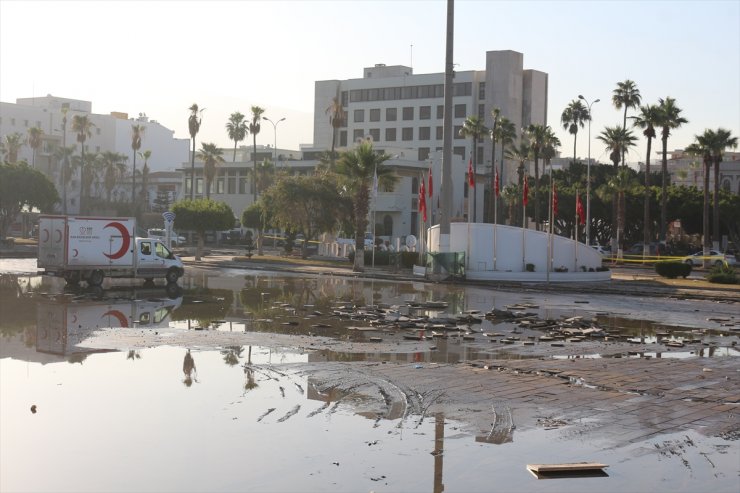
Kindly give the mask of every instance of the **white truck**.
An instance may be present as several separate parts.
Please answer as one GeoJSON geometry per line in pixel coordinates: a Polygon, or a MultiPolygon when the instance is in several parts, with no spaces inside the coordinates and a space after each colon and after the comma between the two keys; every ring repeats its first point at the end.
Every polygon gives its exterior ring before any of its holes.
{"type": "Polygon", "coordinates": [[[168,283],[174,283],[184,272],[182,261],[167,248],[162,241],[149,238],[135,238],[136,225],[134,218],[111,218],[58,216],[44,215],[39,218],[38,267],[44,269],[44,274],[64,278],[69,284],[76,284],[83,280],[91,286],[101,286],[105,277],[118,278],[143,278],[150,281],[158,277],[164,277],[168,283]]]}

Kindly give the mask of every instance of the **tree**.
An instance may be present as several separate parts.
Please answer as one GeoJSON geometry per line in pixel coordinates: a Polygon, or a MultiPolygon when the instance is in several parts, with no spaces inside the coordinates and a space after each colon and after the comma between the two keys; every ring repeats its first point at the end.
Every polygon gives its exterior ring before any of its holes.
{"type": "Polygon", "coordinates": [[[336,159],[335,150],[338,129],[345,125],[345,114],[339,97],[333,97],[330,106],[326,109],[325,113],[329,115],[329,121],[332,128],[332,141],[330,159],[332,168],[335,164],[336,159]]]}
{"type": "Polygon", "coordinates": [[[43,130],[39,127],[32,127],[28,129],[28,137],[27,141],[33,152],[32,161],[32,167],[36,168],[35,167],[36,156],[38,150],[41,146],[42,142],[42,138],[44,134],[43,130]]]}
{"type": "Polygon", "coordinates": [[[650,230],[650,197],[651,193],[650,188],[650,163],[652,139],[656,137],[656,132],[655,128],[660,122],[660,110],[658,106],[649,104],[644,106],[639,107],[640,112],[637,116],[632,117],[634,126],[643,129],[643,134],[647,139],[647,145],[645,165],[645,171],[643,225],[643,258],[650,256],[651,235],[650,230]]]}
{"type": "Polygon", "coordinates": [[[372,141],[363,141],[357,147],[341,154],[337,163],[336,172],[341,179],[341,185],[351,199],[354,215],[353,219],[355,230],[355,248],[356,252],[353,271],[364,271],[364,236],[367,228],[370,194],[370,186],[377,175],[379,186],[392,187],[398,180],[393,169],[383,164],[391,157],[383,152],[377,153],[373,148],[372,141]]]}
{"type": "Polygon", "coordinates": [[[304,233],[305,239],[301,246],[302,257],[306,259],[308,241],[317,240],[320,233],[334,230],[337,223],[339,211],[350,207],[349,198],[342,196],[335,180],[330,177],[321,175],[303,176],[298,175],[283,178],[265,192],[261,199],[265,204],[269,216],[275,225],[284,229],[304,233]]]}
{"type": "MultiPolygon", "coordinates": [[[[518,197],[521,205],[521,209],[524,210],[523,202],[523,189],[526,172],[525,163],[530,159],[531,153],[531,147],[524,133],[521,138],[518,146],[510,147],[506,154],[507,157],[516,161],[519,163],[517,167],[519,191],[522,191],[518,197]]],[[[512,224],[519,224],[517,222],[512,224]]],[[[524,219],[522,216],[522,222],[524,219]]]]}
{"type": "Polygon", "coordinates": [[[638,183],[634,176],[634,172],[630,169],[626,167],[621,167],[616,174],[608,183],[608,187],[616,197],[617,201],[617,242],[618,248],[616,257],[621,258],[623,249],[626,211],[625,202],[625,194],[636,187],[638,183]]]}
{"type": "MultiPolygon", "coordinates": [[[[460,136],[464,138],[471,138],[473,143],[471,157],[473,165],[473,181],[477,175],[477,154],[478,142],[482,139],[484,135],[488,134],[488,130],[484,125],[482,119],[474,115],[472,116],[468,116],[459,132],[460,136]]],[[[473,186],[472,192],[473,196],[473,209],[472,214],[473,222],[476,222],[476,214],[477,210],[476,203],[476,191],[477,187],[473,186]]]]}
{"type": "Polygon", "coordinates": [[[231,114],[228,122],[226,125],[227,132],[229,139],[234,141],[234,148],[232,161],[235,161],[238,142],[242,141],[246,138],[248,131],[247,123],[244,115],[237,111],[231,114]]]}
{"type": "Polygon", "coordinates": [[[6,134],[2,143],[3,151],[3,156],[8,163],[13,164],[17,162],[18,158],[18,154],[23,145],[23,139],[21,133],[6,134]]]}
{"type": "MultiPolygon", "coordinates": [[[[257,170],[257,154],[256,143],[257,135],[260,133],[262,116],[265,111],[265,109],[255,105],[251,107],[252,118],[249,124],[249,131],[253,138],[253,189],[254,201],[256,202],[260,191],[258,187],[257,178],[258,175],[257,170]]],[[[263,255],[262,229],[259,227],[257,237],[257,255],[263,255]]]]}
{"type": "Polygon", "coordinates": [[[736,148],[738,143],[738,138],[731,135],[731,131],[719,127],[716,131],[712,130],[705,130],[704,135],[712,156],[712,160],[714,171],[713,176],[714,180],[713,193],[713,207],[712,205],[713,216],[712,237],[715,248],[719,250],[719,244],[721,239],[719,227],[720,223],[719,194],[720,187],[719,178],[719,170],[725,149],[730,148],[736,148]]]}
{"type": "Polygon", "coordinates": [[[132,125],[131,146],[133,153],[132,182],[132,188],[131,201],[132,205],[137,203],[136,194],[136,157],[141,147],[142,143],[143,135],[146,129],[147,128],[140,124],[132,125]]]}
{"type": "MultiPolygon", "coordinates": [[[[617,87],[613,91],[612,101],[616,109],[624,108],[623,125],[623,130],[626,131],[627,113],[628,109],[638,107],[641,101],[641,97],[640,92],[634,81],[628,79],[617,83],[617,87]]],[[[623,167],[625,164],[625,158],[624,160],[625,149],[622,149],[621,154],[621,160],[623,167]]]]}
{"type": "MultiPolygon", "coordinates": [[[[704,164],[703,182],[703,217],[702,215],[703,244],[704,256],[707,256],[711,247],[711,240],[709,232],[709,178],[712,161],[712,136],[710,130],[706,130],[703,135],[695,135],[695,141],[686,148],[686,152],[692,155],[701,156],[704,164]]],[[[706,267],[707,263],[705,259],[704,266],[706,267]]]]}
{"type": "Polygon", "coordinates": [[[61,166],[60,186],[62,189],[63,198],[62,199],[63,204],[62,209],[63,214],[67,215],[67,190],[72,178],[73,168],[70,161],[70,157],[74,154],[74,147],[72,146],[67,147],[61,146],[54,151],[54,157],[61,166]]]}
{"type": "Polygon", "coordinates": [[[567,130],[574,137],[573,152],[573,163],[576,163],[577,159],[577,155],[576,146],[578,129],[584,127],[585,123],[591,120],[591,116],[587,107],[578,99],[571,101],[561,114],[561,122],[563,126],[563,129],[567,130]]]}
{"type": "Polygon", "coordinates": [[[539,196],[539,159],[545,145],[545,141],[549,139],[552,134],[552,129],[548,126],[537,124],[530,124],[524,131],[530,146],[531,154],[534,160],[535,180],[535,203],[534,207],[535,217],[535,225],[537,230],[540,229],[539,196]]]}
{"type": "Polygon", "coordinates": [[[97,180],[100,167],[97,154],[86,154],[82,156],[74,156],[72,160],[74,168],[80,169],[80,213],[89,213],[89,200],[91,196],[91,190],[92,186],[97,180]],[[85,207],[83,210],[83,203],[85,207]]]}
{"type": "MultiPolygon", "coordinates": [[[[85,181],[84,166],[86,162],[85,155],[85,141],[92,136],[92,129],[95,125],[89,119],[88,115],[74,115],[72,121],[71,129],[75,132],[77,141],[80,145],[80,155],[79,166],[81,170],[81,185],[80,208],[81,212],[83,209],[84,186],[82,185],[85,181]]],[[[88,173],[87,177],[89,178],[92,174],[88,173]]],[[[88,171],[90,171],[91,167],[88,167],[88,171]]]]}
{"type": "Polygon", "coordinates": [[[10,227],[20,212],[25,208],[37,208],[43,212],[51,212],[54,205],[59,199],[57,191],[53,184],[43,173],[29,167],[25,162],[17,163],[0,163],[0,239],[4,240],[10,227]]]}
{"type": "MultiPolygon", "coordinates": [[[[637,139],[629,130],[615,126],[613,127],[606,127],[596,138],[604,143],[607,151],[610,151],[609,157],[614,165],[615,175],[619,170],[619,165],[620,159],[624,154],[627,149],[634,146],[637,139]]],[[[618,209],[619,205],[617,201],[617,196],[613,194],[612,205],[612,225],[617,224],[618,218],[618,209]]],[[[615,251],[618,245],[613,245],[615,251]]]]}
{"type": "Polygon", "coordinates": [[[499,181],[502,188],[505,182],[504,167],[504,158],[508,147],[513,143],[516,136],[516,125],[506,117],[501,117],[498,124],[491,132],[491,137],[495,146],[495,142],[501,142],[501,152],[499,181]]]}
{"type": "Polygon", "coordinates": [[[126,172],[126,166],[127,156],[122,154],[110,151],[104,151],[99,156],[99,161],[103,177],[103,183],[107,196],[107,200],[110,204],[112,196],[112,192],[116,185],[126,172]]]}
{"type": "Polygon", "coordinates": [[[148,212],[150,208],[149,192],[148,188],[149,182],[149,176],[150,170],[148,166],[148,160],[151,156],[152,152],[151,150],[147,150],[143,152],[139,152],[139,156],[144,160],[144,164],[142,168],[142,191],[141,195],[144,208],[144,210],[148,212]]]}
{"type": "Polygon", "coordinates": [[[195,184],[195,170],[194,166],[196,150],[196,146],[195,139],[199,131],[202,120],[202,111],[195,102],[189,109],[191,113],[188,119],[188,123],[189,133],[192,140],[191,165],[190,199],[194,200],[195,184]]]}
{"type": "Polygon", "coordinates": [[[217,231],[230,229],[234,226],[235,218],[231,208],[227,204],[209,199],[186,200],[188,199],[173,203],[172,210],[176,215],[174,226],[179,231],[187,230],[196,232],[198,238],[195,259],[200,262],[204,244],[204,239],[206,231],[217,231]]]}
{"type": "Polygon", "coordinates": [[[689,121],[681,116],[682,110],[675,105],[675,99],[667,97],[665,99],[659,98],[661,136],[662,144],[662,160],[661,171],[662,175],[661,194],[661,210],[660,233],[660,240],[664,242],[666,238],[667,216],[667,192],[666,194],[668,177],[667,162],[667,142],[671,130],[679,127],[683,124],[689,121]]]}
{"type": "Polygon", "coordinates": [[[204,162],[203,170],[206,198],[210,199],[211,184],[216,174],[217,169],[217,165],[224,162],[222,155],[223,151],[217,147],[215,143],[202,143],[202,148],[197,154],[197,158],[204,162]]]}

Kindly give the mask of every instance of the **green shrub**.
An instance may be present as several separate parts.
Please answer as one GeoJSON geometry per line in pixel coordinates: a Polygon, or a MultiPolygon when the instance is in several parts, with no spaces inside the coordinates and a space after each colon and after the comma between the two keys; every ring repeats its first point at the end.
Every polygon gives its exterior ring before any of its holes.
{"type": "Polygon", "coordinates": [[[679,276],[685,278],[692,272],[692,265],[687,263],[672,261],[655,262],[655,272],[661,276],[672,279],[679,277],[679,276]]]}
{"type": "Polygon", "coordinates": [[[531,263],[527,263],[525,267],[527,272],[534,272],[535,270],[535,265],[531,263]]]}
{"type": "Polygon", "coordinates": [[[734,267],[727,264],[727,262],[713,267],[706,277],[709,282],[723,284],[737,284],[738,280],[736,272],[734,267]]]}

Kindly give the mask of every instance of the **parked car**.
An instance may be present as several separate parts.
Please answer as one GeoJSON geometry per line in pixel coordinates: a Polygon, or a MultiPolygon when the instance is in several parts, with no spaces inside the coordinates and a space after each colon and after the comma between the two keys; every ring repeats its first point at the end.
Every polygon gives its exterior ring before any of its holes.
{"type": "MultiPolygon", "coordinates": [[[[164,242],[166,238],[166,231],[163,229],[152,228],[147,230],[147,236],[152,239],[156,239],[164,242]]],[[[172,246],[182,246],[186,241],[186,237],[178,235],[174,230],[171,236],[172,246]]]]}
{"type": "MultiPolygon", "coordinates": [[[[650,243],[649,248],[649,255],[654,256],[667,254],[665,244],[656,243],[650,243]]],[[[624,252],[627,254],[630,255],[643,255],[643,245],[642,241],[634,244],[624,252]]]]}
{"type": "Polygon", "coordinates": [[[602,246],[597,244],[595,245],[589,245],[594,249],[603,257],[610,257],[611,255],[611,248],[608,246],[602,246]]]}
{"type": "Polygon", "coordinates": [[[725,264],[733,266],[736,264],[736,260],[735,256],[710,249],[708,257],[704,257],[704,252],[702,251],[697,252],[684,258],[683,262],[696,266],[704,265],[703,264],[704,259],[707,258],[710,265],[720,265],[725,264]]]}

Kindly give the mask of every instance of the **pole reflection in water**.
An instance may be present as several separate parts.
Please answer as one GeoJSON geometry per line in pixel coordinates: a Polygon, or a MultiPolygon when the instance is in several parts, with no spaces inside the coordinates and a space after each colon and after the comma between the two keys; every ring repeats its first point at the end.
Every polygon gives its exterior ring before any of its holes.
{"type": "Polygon", "coordinates": [[[191,386],[193,382],[197,383],[197,371],[195,365],[194,360],[189,349],[188,349],[184,358],[183,365],[183,371],[185,375],[183,382],[187,387],[191,386]]]}
{"type": "Polygon", "coordinates": [[[443,474],[444,437],[444,413],[436,413],[435,418],[435,448],[433,452],[434,460],[434,493],[440,493],[444,492],[443,474]]]}

